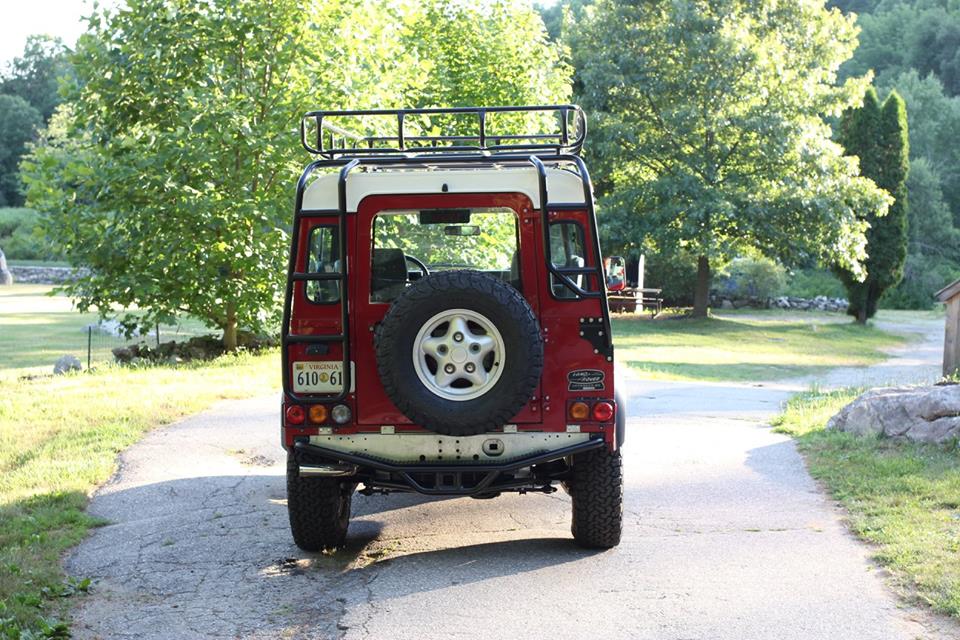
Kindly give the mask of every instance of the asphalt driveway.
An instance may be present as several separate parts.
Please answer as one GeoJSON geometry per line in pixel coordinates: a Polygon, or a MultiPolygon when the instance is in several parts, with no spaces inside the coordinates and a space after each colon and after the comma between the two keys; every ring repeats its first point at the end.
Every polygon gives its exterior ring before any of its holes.
{"type": "MultiPolygon", "coordinates": [[[[765,425],[797,385],[765,386],[652,382],[621,376],[630,407],[626,448],[626,523],[623,544],[608,552],[590,552],[574,547],[569,534],[570,503],[565,494],[504,496],[495,500],[431,499],[418,496],[356,496],[347,548],[332,555],[307,554],[294,547],[287,528],[277,397],[230,403],[151,434],[122,455],[119,474],[94,497],[90,511],[112,523],[97,530],[66,561],[71,574],[95,578],[91,594],[79,601],[74,628],[79,638],[464,638],[837,639],[909,640],[960,636],[957,625],[901,604],[869,557],[869,549],[847,534],[837,508],[814,486],[791,440],[765,425]]],[[[843,383],[856,375],[933,376],[935,336],[931,328],[925,342],[896,354],[880,373],[834,372],[829,383],[843,383]]]]}

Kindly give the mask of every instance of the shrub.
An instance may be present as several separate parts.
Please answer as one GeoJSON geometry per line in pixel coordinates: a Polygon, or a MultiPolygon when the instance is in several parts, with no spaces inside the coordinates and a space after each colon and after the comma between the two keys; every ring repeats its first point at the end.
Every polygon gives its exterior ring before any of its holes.
{"type": "Polygon", "coordinates": [[[0,208],[0,247],[4,252],[7,259],[14,260],[41,260],[50,261],[63,259],[62,253],[42,236],[38,228],[39,216],[34,210],[23,208],[0,208]]]}
{"type": "Polygon", "coordinates": [[[648,252],[645,256],[645,274],[644,283],[645,287],[662,289],[662,298],[667,306],[691,306],[693,302],[693,293],[696,285],[697,267],[697,260],[695,256],[681,252],[677,254],[671,254],[648,252]]]}
{"type": "Polygon", "coordinates": [[[783,266],[771,259],[761,256],[737,257],[720,273],[716,281],[716,292],[725,297],[740,299],[751,299],[764,300],[781,295],[786,285],[786,272],[783,266]]]}
{"type": "Polygon", "coordinates": [[[960,264],[941,257],[917,255],[909,255],[906,262],[903,279],[897,286],[886,291],[880,302],[881,308],[904,309],[931,309],[935,302],[933,294],[960,277],[960,264]]]}
{"type": "Polygon", "coordinates": [[[842,283],[832,272],[822,269],[801,269],[791,273],[784,291],[784,295],[801,298],[812,299],[818,296],[826,296],[832,298],[846,298],[846,291],[842,283]]]}

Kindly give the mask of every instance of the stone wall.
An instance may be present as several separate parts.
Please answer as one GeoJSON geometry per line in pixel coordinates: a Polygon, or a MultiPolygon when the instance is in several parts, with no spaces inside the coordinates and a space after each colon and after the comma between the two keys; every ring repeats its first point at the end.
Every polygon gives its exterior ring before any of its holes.
{"type": "Polygon", "coordinates": [[[10,266],[9,269],[12,274],[14,283],[29,284],[60,284],[71,279],[76,270],[68,267],[24,266],[10,266]]]}
{"type": "Polygon", "coordinates": [[[783,296],[770,299],[746,298],[738,299],[715,295],[711,299],[711,306],[718,309],[763,308],[773,308],[791,310],[804,310],[838,312],[845,312],[848,306],[848,301],[841,298],[829,298],[825,296],[820,296],[810,299],[783,296]]]}

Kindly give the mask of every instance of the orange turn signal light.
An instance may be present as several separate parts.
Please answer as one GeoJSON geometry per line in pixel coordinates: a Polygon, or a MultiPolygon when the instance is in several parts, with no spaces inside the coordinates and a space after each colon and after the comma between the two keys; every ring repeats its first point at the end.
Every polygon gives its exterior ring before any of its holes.
{"type": "Polygon", "coordinates": [[[309,408],[308,416],[311,423],[322,423],[327,420],[328,412],[327,408],[322,405],[314,405],[309,408]]]}
{"type": "Polygon", "coordinates": [[[590,413],[589,406],[583,402],[575,402],[570,405],[569,412],[570,418],[574,420],[584,420],[588,418],[590,413]]]}

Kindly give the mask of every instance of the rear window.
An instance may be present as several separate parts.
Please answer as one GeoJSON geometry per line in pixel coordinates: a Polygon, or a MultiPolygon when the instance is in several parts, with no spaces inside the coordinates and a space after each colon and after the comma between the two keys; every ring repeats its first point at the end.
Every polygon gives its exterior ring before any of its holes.
{"type": "Polygon", "coordinates": [[[371,301],[384,302],[392,300],[402,292],[404,288],[428,272],[464,269],[482,271],[520,288],[518,244],[518,219],[514,211],[508,208],[487,208],[483,209],[437,209],[417,211],[383,211],[374,218],[371,290],[371,301]]]}

